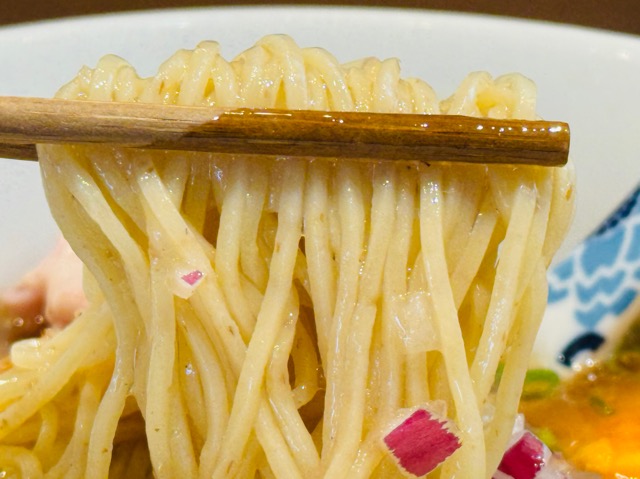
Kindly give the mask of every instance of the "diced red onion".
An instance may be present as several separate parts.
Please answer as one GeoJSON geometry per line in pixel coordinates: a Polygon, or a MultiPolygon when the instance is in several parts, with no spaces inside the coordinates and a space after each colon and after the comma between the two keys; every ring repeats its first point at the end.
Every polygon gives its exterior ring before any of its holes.
{"type": "Polygon", "coordinates": [[[498,468],[499,471],[510,476],[514,479],[534,479],[536,475],[543,467],[545,463],[545,449],[544,445],[538,438],[526,430],[519,439],[506,451],[498,468]]]}
{"type": "Polygon", "coordinates": [[[199,270],[194,270],[182,276],[181,275],[181,279],[191,286],[195,285],[203,276],[203,273],[199,270]]]}
{"type": "Polygon", "coordinates": [[[440,419],[425,409],[421,408],[414,411],[407,418],[384,437],[384,443],[402,468],[407,472],[415,476],[422,476],[433,470],[455,452],[461,445],[459,438],[450,430],[452,426],[449,421],[440,419]]]}

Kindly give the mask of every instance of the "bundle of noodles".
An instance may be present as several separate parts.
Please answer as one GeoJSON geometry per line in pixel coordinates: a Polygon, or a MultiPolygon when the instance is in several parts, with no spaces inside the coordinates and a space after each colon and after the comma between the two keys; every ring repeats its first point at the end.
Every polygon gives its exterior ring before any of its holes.
{"type": "MultiPolygon", "coordinates": [[[[86,265],[85,289],[91,305],[76,321],[60,332],[13,345],[10,365],[0,376],[0,466],[8,477],[89,477],[342,478],[395,477],[405,473],[382,441],[394,423],[418,406],[434,412],[455,431],[460,447],[428,476],[436,478],[492,477],[511,433],[528,356],[546,300],[545,270],[564,233],[572,208],[571,168],[399,164],[129,150],[104,147],[39,146],[44,182],[53,214],[71,245],[86,265]]],[[[177,51],[152,78],[140,79],[130,65],[115,56],[104,57],[95,69],[85,68],[58,93],[60,98],[201,105],[456,114],[535,119],[535,87],[518,74],[493,79],[486,73],[471,74],[450,99],[439,104],[431,88],[422,81],[400,79],[398,61],[367,59],[342,66],[324,50],[298,48],[289,37],[270,35],[229,63],[220,56],[217,43],[204,42],[192,51],[177,51]]]]}

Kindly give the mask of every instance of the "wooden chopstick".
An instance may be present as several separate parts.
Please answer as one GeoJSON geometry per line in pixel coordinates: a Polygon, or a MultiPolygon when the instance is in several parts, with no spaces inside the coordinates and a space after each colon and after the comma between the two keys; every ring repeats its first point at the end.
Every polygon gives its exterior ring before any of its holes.
{"type": "Polygon", "coordinates": [[[481,163],[527,164],[551,166],[564,165],[568,157],[570,135],[568,124],[561,122],[483,119],[451,115],[394,114],[174,106],[136,103],[103,102],[13,97],[0,97],[0,157],[33,160],[37,159],[35,144],[107,144],[125,147],[264,155],[376,159],[431,162],[439,161],[481,163]]]}

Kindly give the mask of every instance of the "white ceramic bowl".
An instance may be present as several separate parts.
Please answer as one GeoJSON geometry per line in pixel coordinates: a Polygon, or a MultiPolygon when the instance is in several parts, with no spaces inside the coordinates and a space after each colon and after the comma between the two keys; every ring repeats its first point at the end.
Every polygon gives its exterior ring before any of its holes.
{"type": "MultiPolygon", "coordinates": [[[[451,93],[468,72],[484,69],[495,75],[518,70],[536,81],[539,91],[538,111],[544,118],[568,121],[572,128],[572,154],[578,170],[578,207],[574,226],[560,254],[564,258],[631,191],[640,177],[638,150],[640,146],[640,95],[637,88],[640,77],[640,38],[574,27],[493,17],[408,10],[319,7],[246,7],[172,10],[80,18],[18,26],[0,29],[0,95],[51,96],[60,85],[72,78],[83,63],[92,66],[104,53],[115,53],[127,59],[146,75],[153,73],[159,63],[179,48],[193,48],[201,39],[219,40],[227,57],[231,57],[253,44],[261,36],[271,33],[288,33],[302,46],[322,46],[344,61],[366,56],[401,58],[404,76],[419,76],[433,85],[441,98],[451,93]]],[[[5,287],[38,262],[51,246],[57,234],[42,193],[37,165],[0,159],[0,288],[5,287]]],[[[542,341],[536,347],[541,364],[556,365],[557,353],[586,329],[561,311],[544,320],[542,341]]]]}

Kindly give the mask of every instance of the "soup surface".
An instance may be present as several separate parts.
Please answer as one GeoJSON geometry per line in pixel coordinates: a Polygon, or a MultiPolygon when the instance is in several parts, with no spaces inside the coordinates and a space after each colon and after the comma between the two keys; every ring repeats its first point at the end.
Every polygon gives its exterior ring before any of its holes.
{"type": "Polygon", "coordinates": [[[553,449],[559,451],[579,469],[601,474],[604,479],[640,478],[640,321],[630,329],[616,355],[608,361],[588,367],[569,381],[556,385],[551,381],[542,381],[548,388],[538,386],[530,389],[530,394],[525,393],[521,402],[521,410],[536,433],[553,449]]]}

